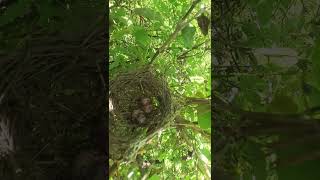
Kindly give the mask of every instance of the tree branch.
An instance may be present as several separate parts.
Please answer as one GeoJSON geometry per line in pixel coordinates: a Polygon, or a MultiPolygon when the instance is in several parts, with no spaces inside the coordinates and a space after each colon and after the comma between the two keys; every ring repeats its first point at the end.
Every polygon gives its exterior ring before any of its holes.
{"type": "Polygon", "coordinates": [[[189,128],[190,128],[194,131],[199,133],[208,140],[210,141],[211,139],[211,134],[206,131],[198,127],[198,123],[196,122],[191,122],[179,116],[178,115],[175,119],[174,127],[175,126],[179,127],[183,126],[189,128]]]}
{"type": "Polygon", "coordinates": [[[214,108],[219,108],[222,110],[228,111],[239,115],[242,119],[246,119],[252,122],[261,123],[285,124],[308,125],[317,125],[319,121],[319,119],[313,119],[312,116],[308,115],[306,112],[309,112],[309,109],[302,113],[279,113],[261,112],[257,112],[244,110],[236,107],[226,101],[226,100],[214,93],[213,95],[215,99],[214,100],[216,103],[214,108]]]}
{"type": "Polygon", "coordinates": [[[209,40],[207,40],[203,42],[194,46],[190,49],[184,52],[176,58],[178,59],[182,59],[186,58],[188,53],[195,49],[196,49],[201,46],[207,42],[209,42],[209,40]]]}
{"type": "Polygon", "coordinates": [[[200,98],[192,97],[188,97],[186,98],[187,102],[186,103],[190,105],[191,104],[205,104],[209,105],[211,104],[211,100],[210,99],[200,98]]]}
{"type": "Polygon", "coordinates": [[[156,52],[151,59],[149,63],[150,66],[161,52],[162,53],[172,41],[176,38],[178,34],[193,18],[191,20],[187,21],[186,21],[187,17],[191,14],[192,11],[195,7],[201,0],[194,0],[191,6],[187,12],[177,24],[175,28],[175,30],[168,38],[160,48],[158,48],[156,52]],[[184,22],[185,20],[186,22],[184,22]]]}

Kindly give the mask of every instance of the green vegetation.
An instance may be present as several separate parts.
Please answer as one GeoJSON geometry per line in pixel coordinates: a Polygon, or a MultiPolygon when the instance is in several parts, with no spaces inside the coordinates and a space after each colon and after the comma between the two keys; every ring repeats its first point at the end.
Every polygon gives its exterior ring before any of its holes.
{"type": "Polygon", "coordinates": [[[165,77],[180,112],[171,124],[141,148],[134,163],[121,162],[112,178],[139,179],[145,178],[154,179],[210,179],[211,155],[210,151],[211,147],[211,73],[210,34],[207,30],[210,16],[210,1],[168,1],[146,0],[142,1],[109,1],[110,10],[109,23],[109,61],[110,79],[121,72],[127,72],[140,67],[151,65],[157,72],[165,77]],[[193,11],[188,12],[189,8],[193,11]]]}
{"type": "Polygon", "coordinates": [[[301,179],[319,179],[320,173],[314,171],[319,161],[319,144],[319,133],[317,129],[319,121],[320,90],[319,43],[319,9],[320,5],[318,1],[274,0],[254,1],[256,0],[238,1],[214,2],[214,19],[215,25],[213,29],[214,37],[213,65],[214,103],[214,137],[213,141],[214,147],[213,153],[214,159],[213,163],[216,167],[216,174],[228,174],[236,176],[240,176],[244,179],[250,179],[254,176],[258,179],[278,179],[282,180],[301,179]]]}

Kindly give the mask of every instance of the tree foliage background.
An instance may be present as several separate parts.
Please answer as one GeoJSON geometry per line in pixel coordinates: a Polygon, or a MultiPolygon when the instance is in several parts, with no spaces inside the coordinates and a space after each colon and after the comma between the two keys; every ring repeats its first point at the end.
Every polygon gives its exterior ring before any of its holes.
{"type": "MultiPolygon", "coordinates": [[[[211,9],[209,1],[202,1],[196,5],[192,12],[188,17],[192,19],[174,38],[168,38],[174,33],[177,25],[190,8],[193,1],[160,1],[146,0],[144,1],[110,1],[109,32],[110,39],[109,44],[109,61],[110,79],[118,73],[122,71],[128,71],[149,64],[153,56],[160,47],[169,39],[173,41],[167,47],[152,63],[155,69],[166,76],[167,81],[174,96],[181,101],[181,111],[170,128],[164,130],[142,148],[137,157],[137,163],[129,165],[125,163],[121,164],[114,178],[121,177],[132,179],[139,179],[149,177],[152,179],[182,178],[180,179],[210,179],[210,174],[211,158],[210,154],[211,108],[210,104],[211,90],[211,75],[210,36],[210,32],[206,35],[202,34],[201,29],[198,24],[197,18],[201,13],[209,19],[211,9]]],[[[208,22],[204,27],[209,26],[208,22]]]]}
{"type": "Polygon", "coordinates": [[[214,163],[218,175],[224,171],[228,174],[237,174],[245,179],[319,179],[319,173],[315,173],[316,165],[319,160],[318,132],[320,96],[319,55],[319,1],[273,0],[252,0],[240,1],[235,0],[214,2],[213,19],[213,50],[213,89],[215,105],[213,111],[214,125],[214,163]]]}

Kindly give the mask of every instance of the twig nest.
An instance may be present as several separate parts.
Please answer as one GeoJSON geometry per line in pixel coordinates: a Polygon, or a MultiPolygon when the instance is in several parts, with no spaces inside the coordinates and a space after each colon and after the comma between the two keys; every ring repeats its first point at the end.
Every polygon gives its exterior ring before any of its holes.
{"type": "Polygon", "coordinates": [[[112,109],[117,118],[115,121],[127,122],[128,124],[132,123],[132,115],[136,116],[138,114],[137,110],[141,110],[146,114],[148,114],[147,120],[149,124],[156,124],[162,121],[165,117],[167,113],[170,113],[171,109],[171,99],[169,90],[168,90],[166,82],[160,77],[156,77],[154,73],[147,69],[143,69],[128,73],[120,73],[117,77],[110,81],[110,98],[112,102],[112,109]]]}
{"type": "Polygon", "coordinates": [[[120,73],[110,81],[110,92],[109,97],[112,102],[112,117],[109,122],[110,148],[109,150],[112,158],[113,151],[115,151],[117,157],[120,152],[129,150],[130,144],[134,143],[146,136],[146,129],[149,134],[157,130],[165,124],[167,123],[168,117],[172,112],[171,94],[170,93],[166,82],[163,77],[157,75],[150,69],[145,68],[126,73],[120,73]]]}

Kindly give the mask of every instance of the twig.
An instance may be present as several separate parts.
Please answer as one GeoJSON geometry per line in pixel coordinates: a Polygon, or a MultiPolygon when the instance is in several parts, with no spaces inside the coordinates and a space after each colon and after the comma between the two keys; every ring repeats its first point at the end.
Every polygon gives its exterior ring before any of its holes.
{"type": "Polygon", "coordinates": [[[320,119],[313,118],[313,117],[305,113],[311,111],[307,110],[306,110],[302,113],[278,113],[272,112],[274,113],[266,112],[261,112],[249,111],[241,109],[227,102],[226,102],[224,98],[219,96],[217,93],[213,93],[214,101],[218,103],[217,104],[215,108],[220,108],[220,106],[223,110],[238,114],[239,115],[243,118],[247,119],[251,122],[267,124],[271,123],[286,124],[286,125],[290,124],[294,124],[300,126],[318,125],[320,120],[320,119]]]}
{"type": "Polygon", "coordinates": [[[188,11],[187,12],[183,17],[177,24],[175,28],[175,30],[164,43],[160,48],[158,48],[156,52],[151,59],[149,63],[149,65],[151,65],[160,53],[164,51],[169,44],[176,38],[178,34],[190,21],[194,19],[194,18],[189,19],[191,20],[186,21],[187,17],[191,14],[192,11],[195,7],[201,0],[194,0],[192,4],[188,11]],[[187,22],[184,22],[185,21],[187,22]]]}
{"type": "Polygon", "coordinates": [[[105,91],[107,91],[107,88],[105,75],[102,70],[100,66],[96,60],[96,64],[99,74],[100,78],[104,87],[105,91]]]}
{"type": "Polygon", "coordinates": [[[119,166],[119,162],[115,162],[110,168],[109,171],[109,175],[108,173],[109,177],[112,177],[118,169],[119,166]]]}
{"type": "MultiPolygon", "coordinates": [[[[198,151],[197,150],[196,146],[196,142],[191,142],[191,140],[192,138],[188,135],[186,131],[180,131],[182,132],[181,134],[182,140],[183,138],[186,143],[187,144],[191,147],[194,147],[192,148],[195,153],[195,154],[197,158],[197,160],[202,159],[199,157],[201,157],[198,151]]],[[[202,172],[202,174],[206,176],[207,179],[210,179],[211,173],[210,175],[210,170],[208,170],[209,168],[206,163],[203,163],[203,168],[202,168],[199,163],[198,165],[198,169],[202,172]]]]}
{"type": "Polygon", "coordinates": [[[188,53],[197,48],[201,46],[207,42],[209,42],[209,40],[207,40],[203,42],[194,46],[190,49],[186,51],[180,55],[179,55],[177,59],[184,59],[188,53]]]}
{"type": "Polygon", "coordinates": [[[45,150],[50,143],[49,141],[37,154],[35,154],[31,160],[32,161],[36,159],[39,155],[39,154],[45,150]]]}
{"type": "MultiPolygon", "coordinates": [[[[101,26],[97,26],[99,27],[93,29],[93,30],[84,40],[81,44],[82,48],[97,32],[100,32],[98,31],[102,29],[98,28],[101,26]]],[[[103,20],[104,16],[102,15],[101,15],[94,24],[94,26],[98,24],[103,20]]]]}

